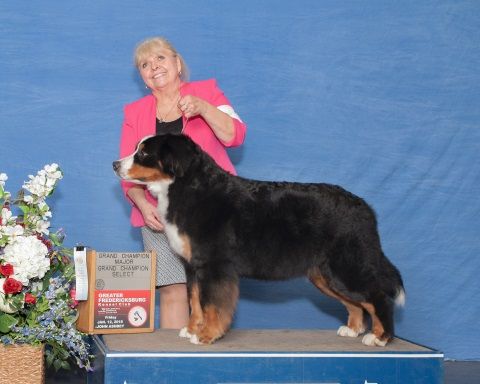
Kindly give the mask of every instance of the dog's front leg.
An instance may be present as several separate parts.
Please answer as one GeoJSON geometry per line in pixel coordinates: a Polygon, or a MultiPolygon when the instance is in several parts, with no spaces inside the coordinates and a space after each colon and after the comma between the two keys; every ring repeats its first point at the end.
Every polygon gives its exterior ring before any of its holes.
{"type": "MultiPolygon", "coordinates": [[[[197,280],[198,286],[198,294],[201,313],[201,317],[196,310],[200,309],[192,307],[193,320],[191,315],[189,326],[197,327],[189,341],[196,344],[210,344],[224,335],[230,327],[233,319],[239,292],[238,283],[238,278],[232,270],[224,270],[222,271],[220,280],[216,278],[219,266],[215,265],[210,269],[205,269],[202,278],[197,280]],[[213,272],[215,277],[213,277],[211,272],[213,272]]],[[[192,299],[194,292],[192,288],[192,299]]]]}
{"type": "Polygon", "coordinates": [[[179,336],[182,337],[190,338],[194,335],[197,334],[204,324],[203,312],[201,307],[200,300],[199,286],[197,282],[191,283],[190,294],[190,316],[189,321],[187,327],[181,328],[179,336]]]}

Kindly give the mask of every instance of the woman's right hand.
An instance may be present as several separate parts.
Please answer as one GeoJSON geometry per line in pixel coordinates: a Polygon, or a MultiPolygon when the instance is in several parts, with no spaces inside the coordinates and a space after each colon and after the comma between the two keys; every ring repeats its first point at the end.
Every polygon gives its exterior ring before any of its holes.
{"type": "Polygon", "coordinates": [[[160,216],[156,207],[149,202],[147,200],[145,203],[138,207],[142,214],[145,222],[148,227],[154,230],[159,231],[164,231],[164,226],[160,220],[160,216]]]}
{"type": "Polygon", "coordinates": [[[141,212],[144,220],[147,226],[153,230],[162,231],[164,230],[164,226],[161,221],[160,215],[157,210],[156,206],[151,203],[146,199],[145,194],[145,189],[139,185],[135,185],[128,190],[127,194],[141,212]]]}

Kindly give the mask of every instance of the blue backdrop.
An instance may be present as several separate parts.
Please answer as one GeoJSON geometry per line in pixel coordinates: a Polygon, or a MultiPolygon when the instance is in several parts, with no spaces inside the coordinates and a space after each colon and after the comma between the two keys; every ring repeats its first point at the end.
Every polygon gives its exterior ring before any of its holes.
{"type": "MultiPolygon", "coordinates": [[[[193,80],[215,77],[249,128],[245,146],[230,153],[241,176],[262,179],[337,183],[366,199],[377,211],[384,251],[403,273],[407,294],[406,308],[397,313],[397,335],[440,349],[452,359],[480,359],[479,295],[480,249],[478,238],[480,203],[479,125],[480,117],[480,3],[476,1],[295,1],[147,1],[123,2],[109,1],[0,3],[0,171],[9,174],[8,189],[14,193],[28,176],[50,162],[59,162],[65,173],[53,200],[54,226],[66,228],[68,246],[82,243],[103,251],[140,251],[139,233],[129,227],[128,210],[110,166],[117,156],[123,105],[145,94],[131,61],[135,43],[151,35],[165,35],[178,48],[191,68],[193,80]]],[[[278,283],[266,283],[244,280],[235,327],[268,328],[337,328],[346,317],[341,304],[322,296],[304,280],[278,283]]]]}

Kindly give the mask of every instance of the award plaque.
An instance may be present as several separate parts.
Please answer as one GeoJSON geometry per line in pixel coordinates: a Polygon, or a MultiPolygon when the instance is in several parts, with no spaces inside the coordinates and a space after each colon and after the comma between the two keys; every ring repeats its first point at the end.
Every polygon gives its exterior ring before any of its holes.
{"type": "Polygon", "coordinates": [[[92,250],[86,251],[84,247],[76,247],[74,252],[77,280],[77,295],[79,315],[76,323],[77,329],[88,334],[132,333],[153,332],[154,328],[155,288],[155,252],[99,252],[92,250]],[[86,277],[84,272],[86,267],[86,277]]]}

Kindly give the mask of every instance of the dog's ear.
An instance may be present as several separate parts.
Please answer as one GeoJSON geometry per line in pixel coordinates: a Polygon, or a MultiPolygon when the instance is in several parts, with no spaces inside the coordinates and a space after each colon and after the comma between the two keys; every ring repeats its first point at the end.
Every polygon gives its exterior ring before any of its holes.
{"type": "Polygon", "coordinates": [[[162,138],[164,139],[164,144],[161,150],[161,165],[164,171],[170,175],[176,177],[182,177],[185,173],[186,168],[189,164],[185,162],[189,159],[184,152],[185,141],[184,138],[179,135],[166,135],[162,138]]]}
{"type": "Polygon", "coordinates": [[[183,177],[198,157],[198,150],[197,146],[189,137],[182,135],[165,135],[163,138],[163,144],[160,150],[160,165],[164,172],[172,176],[179,177],[183,177]]]}
{"type": "Polygon", "coordinates": [[[173,154],[170,152],[163,155],[161,160],[159,160],[159,164],[162,170],[166,173],[171,176],[178,177],[182,177],[184,174],[184,169],[181,163],[177,157],[173,154]]]}

